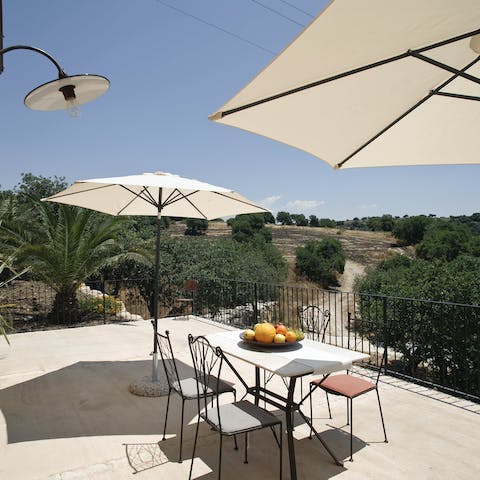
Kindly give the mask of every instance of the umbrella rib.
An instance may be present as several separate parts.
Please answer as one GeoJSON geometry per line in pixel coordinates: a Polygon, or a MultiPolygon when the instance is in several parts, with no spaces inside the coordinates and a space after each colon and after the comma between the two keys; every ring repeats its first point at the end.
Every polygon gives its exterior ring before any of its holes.
{"type": "Polygon", "coordinates": [[[298,87],[243,105],[224,111],[218,112],[209,117],[212,120],[218,120],[226,116],[282,98],[294,94],[337,80],[374,68],[412,56],[412,52],[418,53],[426,51],[458,41],[468,38],[480,33],[480,29],[454,37],[414,50],[409,50],[404,53],[357,68],[298,87]]]}
{"type": "MultiPolygon", "coordinates": [[[[156,200],[150,191],[148,186],[144,186],[144,190],[140,193],[144,193],[146,194],[146,198],[142,196],[143,199],[148,202],[155,206],[161,205],[160,196],[158,201],[156,200]]],[[[160,188],[160,193],[162,190],[162,188],[160,188]]]]}
{"type": "Polygon", "coordinates": [[[138,193],[134,191],[130,188],[124,185],[120,185],[121,187],[134,195],[134,197],[119,210],[116,215],[119,215],[126,209],[138,198],[139,198],[150,204],[154,206],[157,206],[157,204],[154,200],[147,188],[148,187],[143,187],[142,191],[138,193]],[[146,197],[145,198],[142,194],[147,191],[148,196],[146,197]],[[152,198],[147,198],[150,197],[152,198]]]}
{"type": "Polygon", "coordinates": [[[416,109],[433,96],[437,94],[443,94],[439,91],[446,86],[458,77],[460,73],[465,71],[472,67],[476,63],[480,60],[480,57],[478,57],[456,73],[442,84],[434,90],[431,91],[423,98],[401,115],[394,120],[366,142],[349,155],[342,161],[336,165],[335,165],[334,169],[339,169],[348,161],[358,153],[404,118],[409,114],[416,109]]]}
{"type": "MultiPolygon", "coordinates": [[[[435,66],[442,69],[458,75],[459,76],[475,83],[480,84],[480,80],[479,78],[449,66],[443,63],[422,55],[415,51],[410,52],[413,57],[435,66]]],[[[478,62],[478,57],[477,60],[478,62]]]]}
{"type": "Polygon", "coordinates": [[[435,95],[448,97],[461,99],[477,101],[480,101],[480,97],[476,96],[465,95],[446,92],[434,92],[435,95]]]}
{"type": "MultiPolygon", "coordinates": [[[[50,197],[48,197],[48,199],[53,199],[65,197],[82,194],[86,192],[88,192],[111,187],[115,185],[110,184],[108,185],[100,185],[102,186],[88,188],[80,191],[74,192],[63,193],[61,192],[57,194],[55,194],[50,197]]],[[[47,200],[47,198],[42,199],[42,201],[47,200]]]]}
{"type": "Polygon", "coordinates": [[[250,206],[257,208],[262,208],[265,212],[269,212],[269,210],[247,201],[235,198],[233,198],[230,196],[226,194],[224,194],[220,192],[213,192],[220,196],[222,196],[231,200],[235,200],[237,202],[250,206]]]}
{"type": "Polygon", "coordinates": [[[235,108],[214,114],[209,118],[212,120],[217,120],[229,115],[276,100],[288,96],[340,79],[349,76],[399,60],[403,59],[409,56],[408,52],[367,65],[323,79],[289,90],[243,105],[235,108]]]}
{"type": "MultiPolygon", "coordinates": [[[[169,195],[162,204],[162,208],[166,206],[170,205],[180,200],[184,194],[182,194],[176,187],[169,195]]],[[[198,190],[190,193],[189,195],[191,195],[198,192],[198,190]]]]}
{"type": "Polygon", "coordinates": [[[419,48],[414,50],[416,52],[423,52],[444,46],[467,38],[472,37],[480,33],[480,29],[476,29],[475,31],[469,32],[441,41],[435,43],[424,47],[419,48]]]}
{"type": "Polygon", "coordinates": [[[190,194],[184,194],[180,191],[178,189],[174,189],[176,190],[168,197],[170,198],[175,191],[178,195],[171,201],[168,203],[170,204],[174,203],[178,201],[179,201],[178,196],[180,196],[180,199],[183,199],[187,201],[203,218],[208,220],[208,217],[191,201],[188,197],[195,194],[199,192],[199,190],[194,191],[189,193],[190,194]]]}

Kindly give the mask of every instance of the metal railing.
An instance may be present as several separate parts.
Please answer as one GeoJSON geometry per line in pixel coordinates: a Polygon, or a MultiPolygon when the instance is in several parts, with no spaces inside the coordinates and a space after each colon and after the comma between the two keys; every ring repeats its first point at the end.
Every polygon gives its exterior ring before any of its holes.
{"type": "MultiPolygon", "coordinates": [[[[159,316],[163,317],[190,313],[229,325],[245,328],[261,321],[281,322],[294,329],[302,328],[302,321],[306,312],[314,311],[314,315],[328,315],[324,339],[326,343],[370,353],[371,365],[379,365],[383,354],[387,349],[387,357],[384,368],[387,373],[475,401],[480,402],[480,306],[364,294],[291,286],[206,278],[199,278],[195,289],[187,293],[193,300],[186,303],[178,302],[177,298],[186,297],[181,285],[166,283],[161,285],[159,300],[159,316]]],[[[91,282],[77,292],[75,305],[63,311],[63,317],[59,318],[55,303],[56,292],[40,282],[16,281],[0,292],[0,305],[11,305],[2,309],[2,315],[11,322],[15,331],[27,331],[34,327],[49,328],[56,325],[126,321],[151,318],[153,301],[151,285],[143,285],[134,279],[91,282]]]]}

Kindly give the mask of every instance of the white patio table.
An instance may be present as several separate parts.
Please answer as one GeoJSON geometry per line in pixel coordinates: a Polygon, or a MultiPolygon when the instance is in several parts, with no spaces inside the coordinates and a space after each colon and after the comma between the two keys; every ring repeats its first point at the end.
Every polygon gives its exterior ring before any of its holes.
{"type": "Polygon", "coordinates": [[[240,337],[240,330],[212,334],[205,336],[212,345],[220,347],[225,354],[251,364],[255,367],[255,386],[248,386],[240,376],[239,377],[249,393],[255,396],[256,405],[262,400],[284,411],[286,415],[287,438],[288,444],[291,480],[297,480],[294,443],[293,438],[293,415],[297,410],[333,459],[337,465],[344,465],[334,454],[312,425],[309,418],[302,411],[300,407],[310,394],[309,393],[297,403],[294,399],[295,389],[297,379],[307,375],[315,374],[328,376],[330,373],[351,368],[353,362],[367,359],[370,355],[306,339],[301,342],[287,344],[283,347],[265,346],[243,341],[240,337]],[[288,379],[288,392],[286,398],[260,385],[260,368],[288,379]]]}

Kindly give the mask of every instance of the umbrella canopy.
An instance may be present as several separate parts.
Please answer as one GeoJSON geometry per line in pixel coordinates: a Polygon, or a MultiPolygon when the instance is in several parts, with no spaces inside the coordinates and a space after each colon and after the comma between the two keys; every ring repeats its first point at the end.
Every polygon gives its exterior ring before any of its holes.
{"type": "Polygon", "coordinates": [[[480,121],[480,4],[477,0],[356,0],[333,0],[307,28],[273,61],[236,95],[211,116],[212,120],[263,135],[311,153],[337,168],[424,164],[479,163],[480,139],[478,132],[480,121]]]}
{"type": "MultiPolygon", "coordinates": [[[[157,366],[157,348],[156,335],[158,328],[158,297],[159,285],[161,216],[190,218],[213,219],[229,215],[269,212],[268,210],[255,204],[239,194],[229,189],[163,172],[127,176],[95,179],[77,181],[67,189],[42,200],[86,208],[117,216],[132,215],[157,216],[155,275],[153,325],[154,329],[152,375],[152,383],[158,383],[157,366]]],[[[169,388],[156,389],[142,381],[131,386],[130,390],[134,393],[153,396],[167,393],[169,388]]]]}
{"type": "Polygon", "coordinates": [[[73,185],[65,190],[43,200],[82,207],[117,216],[131,215],[164,216],[191,218],[213,219],[229,215],[263,212],[269,211],[256,205],[241,195],[229,189],[163,172],[136,175],[76,181],[73,185]]]}

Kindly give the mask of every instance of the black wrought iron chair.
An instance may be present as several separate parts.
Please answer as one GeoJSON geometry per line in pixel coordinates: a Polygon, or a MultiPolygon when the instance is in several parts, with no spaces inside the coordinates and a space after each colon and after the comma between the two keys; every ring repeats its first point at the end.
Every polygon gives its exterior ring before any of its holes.
{"type": "MultiPolygon", "coordinates": [[[[197,382],[195,377],[190,377],[181,379],[178,372],[170,339],[169,331],[165,331],[165,334],[157,333],[157,343],[169,387],[162,440],[165,440],[171,393],[175,392],[180,396],[182,401],[181,416],[180,444],[179,449],[179,462],[182,463],[182,454],[185,401],[190,400],[198,400],[198,395],[197,382]]],[[[211,387],[208,391],[202,392],[207,398],[212,399],[215,395],[229,392],[233,394],[236,401],[236,389],[230,384],[223,381],[212,381],[211,387]]]]}
{"type": "MultiPolygon", "coordinates": [[[[336,374],[317,379],[310,382],[310,420],[313,421],[312,400],[312,393],[316,388],[320,388],[326,392],[327,396],[327,402],[330,420],[332,417],[330,405],[327,394],[331,394],[347,398],[347,425],[350,425],[350,461],[353,461],[353,399],[358,397],[371,391],[376,391],[384,435],[384,440],[387,444],[388,442],[378,388],[378,384],[380,375],[387,356],[387,348],[384,348],[380,365],[378,367],[378,371],[373,380],[369,380],[352,375],[349,371],[343,374],[336,374]]],[[[355,317],[356,327],[362,333],[361,320],[355,317]]],[[[350,328],[351,318],[349,312],[349,330],[350,328]]],[[[350,348],[350,334],[349,336],[348,348],[350,348]]]]}
{"type": "Polygon", "coordinates": [[[244,451],[244,463],[248,463],[248,436],[250,432],[266,428],[271,428],[279,449],[279,461],[280,479],[282,479],[282,421],[271,413],[247,400],[235,401],[231,403],[220,404],[218,394],[214,394],[214,402],[208,402],[208,394],[212,391],[218,392],[218,386],[221,381],[222,368],[225,362],[245,386],[244,381],[225,356],[220,347],[213,348],[206,338],[202,336],[196,338],[189,334],[189,344],[196,376],[198,391],[197,397],[198,399],[199,415],[197,423],[189,477],[191,479],[199,430],[200,419],[203,419],[211,428],[219,433],[220,438],[218,468],[218,479],[221,479],[222,451],[223,436],[233,436],[236,443],[236,435],[245,434],[244,451]],[[275,428],[278,427],[278,436],[275,428]]]}
{"type": "Polygon", "coordinates": [[[182,287],[180,294],[174,301],[173,315],[184,315],[189,312],[193,314],[195,311],[195,296],[198,289],[199,284],[197,280],[190,279],[183,282],[182,287]]]}
{"type": "Polygon", "coordinates": [[[330,314],[329,310],[323,309],[316,305],[299,306],[298,314],[302,330],[307,338],[318,341],[324,342],[326,333],[330,320],[330,314]]]}

